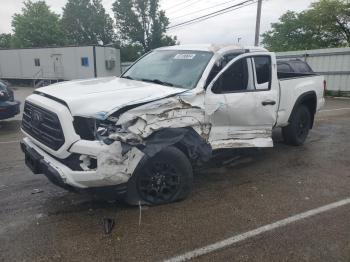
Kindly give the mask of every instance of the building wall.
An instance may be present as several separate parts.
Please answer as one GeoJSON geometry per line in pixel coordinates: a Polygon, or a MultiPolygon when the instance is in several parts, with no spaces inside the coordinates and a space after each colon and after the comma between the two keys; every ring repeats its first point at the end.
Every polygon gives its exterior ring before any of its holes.
{"type": "Polygon", "coordinates": [[[121,72],[120,55],[120,50],[114,48],[108,47],[96,47],[96,57],[97,71],[98,77],[119,76],[120,76],[121,72]],[[115,67],[111,69],[107,69],[106,65],[106,61],[108,61],[111,60],[115,61],[115,67]]]}
{"type": "MultiPolygon", "coordinates": [[[[67,80],[77,79],[94,78],[93,46],[88,47],[75,47],[69,48],[64,54],[64,63],[63,61],[64,66],[65,76],[67,80]],[[82,66],[81,58],[88,58],[88,66],[82,66]]],[[[61,48],[64,49],[66,48],[61,48]]]]}
{"type": "MultiPolygon", "coordinates": [[[[67,80],[93,78],[94,76],[94,67],[93,46],[85,46],[83,47],[42,48],[24,49],[8,49],[0,50],[0,78],[11,79],[58,79],[67,80]],[[35,65],[35,59],[40,59],[40,66],[35,65]],[[83,57],[86,63],[82,65],[82,59],[83,57]]],[[[100,77],[114,75],[120,75],[120,57],[119,50],[107,47],[96,47],[97,76],[100,77]],[[116,60],[114,70],[105,70],[105,56],[116,60]]]]}
{"type": "Polygon", "coordinates": [[[335,92],[344,93],[350,93],[350,48],[332,48],[330,49],[325,49],[311,50],[299,51],[285,52],[277,53],[277,58],[296,58],[301,59],[308,62],[314,71],[320,74],[324,75],[327,82],[327,90],[335,92]]]}

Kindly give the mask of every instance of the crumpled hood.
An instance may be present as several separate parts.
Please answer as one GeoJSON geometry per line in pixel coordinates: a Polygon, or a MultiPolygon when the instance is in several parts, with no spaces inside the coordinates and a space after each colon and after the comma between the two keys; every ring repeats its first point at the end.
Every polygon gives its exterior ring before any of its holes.
{"type": "Polygon", "coordinates": [[[92,117],[101,119],[105,119],[111,114],[120,109],[126,106],[153,101],[184,92],[186,90],[179,88],[164,86],[156,84],[138,81],[115,77],[107,77],[109,78],[104,78],[84,80],[79,80],[59,83],[37,89],[35,93],[42,93],[59,99],[65,102],[68,106],[73,116],[77,116],[92,117]]]}

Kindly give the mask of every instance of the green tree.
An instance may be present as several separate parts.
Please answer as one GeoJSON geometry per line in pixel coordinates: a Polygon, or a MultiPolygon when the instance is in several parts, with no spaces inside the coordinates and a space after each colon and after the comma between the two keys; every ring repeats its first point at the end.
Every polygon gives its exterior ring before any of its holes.
{"type": "Polygon", "coordinates": [[[159,5],[159,0],[116,0],[113,5],[113,11],[114,11],[118,30],[121,39],[125,44],[138,45],[142,46],[144,52],[146,52],[157,47],[176,44],[176,37],[171,37],[166,35],[166,29],[169,24],[169,20],[166,16],[164,11],[160,10],[159,5]]]}
{"type": "Polygon", "coordinates": [[[115,41],[114,24],[112,19],[106,12],[100,0],[69,0],[63,9],[62,23],[70,44],[82,45],[95,44],[109,44],[115,41]]]}
{"type": "Polygon", "coordinates": [[[319,22],[321,28],[325,39],[329,38],[334,39],[341,45],[345,45],[350,46],[350,0],[319,0],[321,1],[312,4],[312,9],[309,11],[310,15],[314,17],[315,21],[319,22]]]}
{"type": "Polygon", "coordinates": [[[121,44],[114,46],[119,49],[120,49],[121,57],[121,61],[124,62],[131,62],[137,60],[144,52],[144,51],[143,47],[139,44],[124,44],[122,45],[121,44]]]}
{"type": "Polygon", "coordinates": [[[65,44],[65,39],[63,31],[61,27],[59,14],[58,15],[51,11],[48,5],[43,1],[33,2],[29,0],[24,2],[24,6],[21,14],[14,14],[12,22],[12,26],[14,34],[13,39],[14,46],[19,48],[28,47],[35,47],[56,46],[65,44]]]}
{"type": "Polygon", "coordinates": [[[11,34],[7,34],[3,33],[4,34],[0,34],[0,48],[11,48],[12,46],[12,36],[11,34]]]}
{"type": "Polygon", "coordinates": [[[350,46],[350,5],[347,1],[341,0],[321,0],[318,2],[313,3],[309,9],[299,13],[289,11],[280,17],[279,22],[271,24],[272,29],[264,33],[262,43],[265,47],[272,51],[283,51],[302,50],[320,48],[350,46]]]}

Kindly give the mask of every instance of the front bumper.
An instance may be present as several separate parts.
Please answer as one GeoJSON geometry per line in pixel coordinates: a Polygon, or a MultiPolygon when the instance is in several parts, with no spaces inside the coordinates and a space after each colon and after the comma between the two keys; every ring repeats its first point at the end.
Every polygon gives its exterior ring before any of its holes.
{"type": "Polygon", "coordinates": [[[95,170],[91,171],[74,171],[41,149],[28,138],[24,138],[21,142],[21,148],[25,155],[25,162],[34,174],[43,174],[53,183],[58,186],[71,191],[79,192],[83,192],[112,195],[114,196],[120,196],[125,194],[127,189],[127,183],[114,184],[107,180],[95,170]]]}
{"type": "Polygon", "coordinates": [[[19,114],[20,110],[20,102],[18,101],[0,101],[0,120],[7,119],[13,117],[18,114],[19,114]]]}
{"type": "Polygon", "coordinates": [[[73,189],[75,188],[67,184],[60,174],[58,169],[56,168],[52,165],[41,155],[32,147],[27,144],[23,141],[21,143],[21,148],[23,152],[25,155],[25,162],[26,164],[31,170],[34,174],[43,174],[54,184],[61,187],[71,191],[75,190],[73,189]]]}
{"type": "Polygon", "coordinates": [[[98,194],[107,198],[115,198],[121,197],[125,195],[127,191],[127,184],[125,183],[114,185],[91,187],[84,186],[84,185],[79,183],[79,180],[73,182],[71,181],[82,175],[82,173],[86,173],[87,176],[84,181],[88,178],[94,175],[93,172],[80,171],[68,171],[66,166],[62,165],[61,163],[44,152],[39,148],[32,143],[28,138],[24,138],[21,142],[21,148],[25,156],[25,163],[31,170],[35,174],[43,174],[55,185],[70,191],[82,193],[98,194]]]}

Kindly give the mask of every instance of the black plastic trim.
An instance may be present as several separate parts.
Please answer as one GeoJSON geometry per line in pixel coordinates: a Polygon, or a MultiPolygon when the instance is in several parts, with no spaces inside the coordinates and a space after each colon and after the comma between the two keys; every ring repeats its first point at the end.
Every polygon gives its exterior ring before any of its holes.
{"type": "Polygon", "coordinates": [[[315,91],[309,91],[300,95],[296,101],[292,110],[290,116],[288,120],[290,123],[291,119],[291,118],[297,108],[302,104],[304,99],[309,96],[312,96],[316,101],[316,105],[315,112],[310,112],[314,114],[312,114],[312,122],[311,129],[313,125],[314,116],[316,112],[317,106],[317,96],[315,91]]]}
{"type": "Polygon", "coordinates": [[[97,69],[96,54],[96,46],[93,46],[93,58],[94,72],[94,77],[97,78],[97,69]]]}
{"type": "Polygon", "coordinates": [[[48,98],[57,102],[65,106],[70,110],[70,109],[67,103],[64,101],[58,98],[47,94],[42,92],[36,91],[34,91],[33,94],[35,94],[48,98]]]}
{"type": "Polygon", "coordinates": [[[26,101],[24,107],[22,122],[22,129],[34,138],[40,142],[53,150],[57,150],[63,146],[65,142],[65,139],[61,124],[57,114],[46,109],[26,101]],[[37,116],[40,118],[37,121],[34,117],[37,116]],[[35,116],[34,113],[38,113],[35,116]]]}

